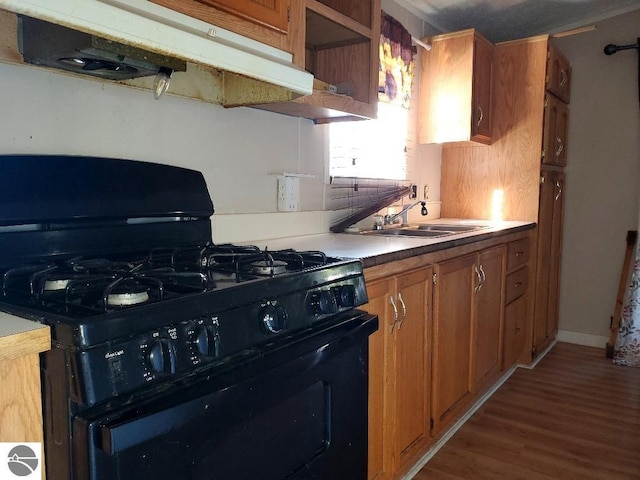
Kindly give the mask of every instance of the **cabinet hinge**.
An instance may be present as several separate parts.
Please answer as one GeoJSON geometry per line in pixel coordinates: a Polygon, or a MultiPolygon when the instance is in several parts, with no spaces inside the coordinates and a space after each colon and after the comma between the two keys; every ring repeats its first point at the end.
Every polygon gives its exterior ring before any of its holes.
{"type": "Polygon", "coordinates": [[[540,177],[540,185],[543,185],[545,183],[546,179],[545,175],[543,173],[540,177]]]}
{"type": "Polygon", "coordinates": [[[547,108],[549,104],[549,97],[547,96],[545,96],[544,104],[544,108],[547,108]]]}
{"type": "Polygon", "coordinates": [[[287,7],[287,23],[290,23],[291,19],[291,11],[290,7],[291,6],[287,7]]]}
{"type": "Polygon", "coordinates": [[[533,344],[531,352],[532,356],[536,356],[537,352],[537,347],[538,346],[534,345],[533,344]]]}
{"type": "MultiPolygon", "coordinates": [[[[546,156],[546,149],[543,149],[541,153],[541,158],[543,161],[546,156]]],[[[540,182],[543,183],[543,182],[544,181],[540,182]]]]}
{"type": "Polygon", "coordinates": [[[437,284],[437,274],[435,273],[433,273],[432,278],[432,284],[435,285],[437,284]]]}

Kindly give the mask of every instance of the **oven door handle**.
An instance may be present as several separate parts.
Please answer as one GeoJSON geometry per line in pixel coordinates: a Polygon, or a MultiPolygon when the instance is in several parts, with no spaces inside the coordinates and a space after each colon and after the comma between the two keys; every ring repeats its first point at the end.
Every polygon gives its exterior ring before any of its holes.
{"type": "Polygon", "coordinates": [[[203,414],[207,409],[213,394],[200,397],[143,417],[138,417],[134,419],[110,425],[101,425],[99,429],[102,450],[109,455],[115,455],[129,448],[170,432],[171,430],[178,429],[185,424],[203,414]]]}

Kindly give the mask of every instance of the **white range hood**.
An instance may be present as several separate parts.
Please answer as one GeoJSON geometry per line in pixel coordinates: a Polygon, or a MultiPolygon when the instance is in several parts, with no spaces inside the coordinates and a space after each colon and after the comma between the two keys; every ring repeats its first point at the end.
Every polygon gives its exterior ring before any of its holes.
{"type": "Polygon", "coordinates": [[[0,0],[0,8],[107,38],[125,44],[241,75],[281,87],[300,95],[308,95],[312,93],[313,76],[292,63],[291,54],[144,0],[0,0]]]}

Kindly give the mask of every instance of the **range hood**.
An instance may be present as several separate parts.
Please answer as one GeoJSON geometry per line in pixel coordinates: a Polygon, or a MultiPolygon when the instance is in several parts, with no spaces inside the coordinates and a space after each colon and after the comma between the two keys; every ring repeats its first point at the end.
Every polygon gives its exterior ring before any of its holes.
{"type": "Polygon", "coordinates": [[[313,76],[292,63],[292,56],[288,53],[144,0],[0,0],[0,8],[8,11],[60,25],[92,35],[171,58],[175,58],[244,76],[284,88],[298,95],[308,95],[312,93],[313,76]]]}
{"type": "Polygon", "coordinates": [[[24,16],[19,16],[18,25],[18,38],[19,48],[25,62],[64,70],[111,80],[123,80],[146,76],[155,76],[163,68],[172,71],[185,71],[187,62],[126,45],[59,25],[24,16]]]}

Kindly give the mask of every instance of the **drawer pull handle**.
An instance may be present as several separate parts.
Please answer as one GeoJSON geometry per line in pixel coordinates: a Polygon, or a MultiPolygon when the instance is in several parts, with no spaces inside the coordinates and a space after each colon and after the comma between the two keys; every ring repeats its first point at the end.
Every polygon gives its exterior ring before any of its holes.
{"type": "Polygon", "coordinates": [[[402,298],[402,297],[401,293],[398,293],[398,299],[401,304],[403,312],[402,319],[399,319],[398,324],[398,330],[400,329],[403,322],[406,317],[407,313],[406,305],[405,304],[402,298]]]}
{"type": "Polygon", "coordinates": [[[524,251],[517,251],[519,252],[515,252],[515,256],[518,257],[520,257],[524,255],[524,251]]]}
{"type": "Polygon", "coordinates": [[[394,325],[397,323],[398,319],[398,310],[393,298],[394,297],[389,297],[391,305],[392,305],[394,312],[394,319],[390,326],[390,333],[394,332],[393,331],[394,325]]]}
{"type": "Polygon", "coordinates": [[[520,288],[523,284],[523,282],[517,282],[514,284],[514,288],[520,288]]]}

